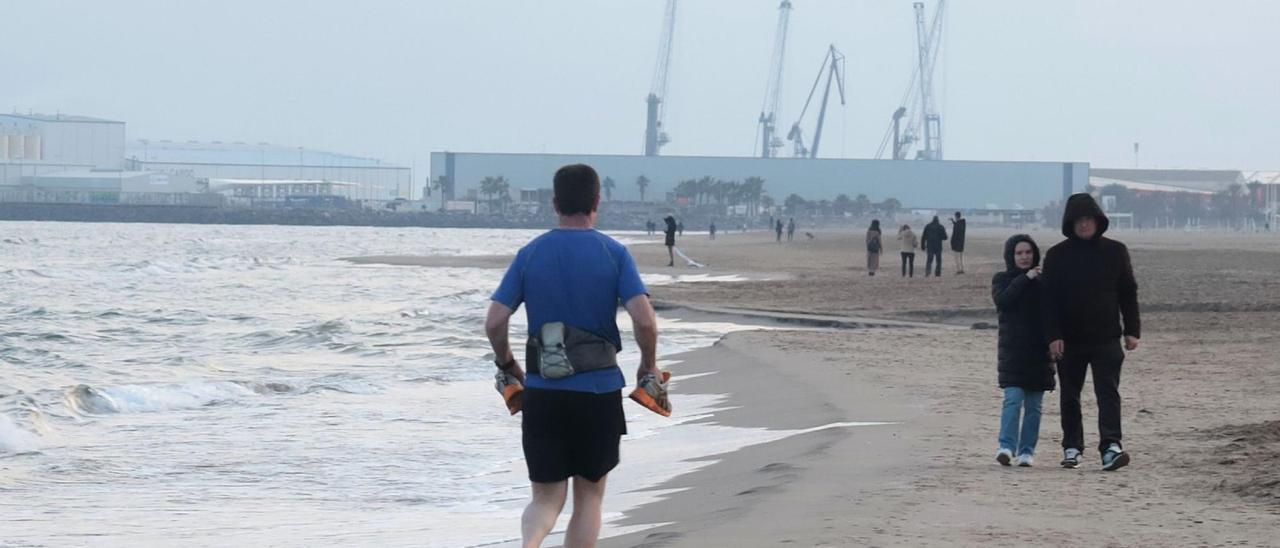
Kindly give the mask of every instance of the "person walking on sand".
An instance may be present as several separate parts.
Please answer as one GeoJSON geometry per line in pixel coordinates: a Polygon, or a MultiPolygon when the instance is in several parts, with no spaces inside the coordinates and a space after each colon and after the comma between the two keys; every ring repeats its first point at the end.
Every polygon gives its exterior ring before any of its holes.
{"type": "Polygon", "coordinates": [[[869,276],[874,276],[879,266],[879,261],[882,250],[882,233],[878,219],[873,219],[865,237],[866,241],[866,250],[867,270],[869,276]]]}
{"type": "Polygon", "coordinates": [[[714,221],[710,223],[709,228],[709,236],[711,240],[715,240],[716,234],[716,226],[714,222],[714,221]]]}
{"type": "Polygon", "coordinates": [[[794,218],[790,218],[787,227],[787,241],[790,242],[794,240],[794,234],[796,230],[796,224],[794,218]]]}
{"type": "Polygon", "coordinates": [[[902,277],[914,277],[914,268],[915,250],[919,245],[918,238],[912,230],[909,225],[905,224],[900,228],[897,238],[900,243],[902,266],[902,277]]]}
{"type": "Polygon", "coordinates": [[[780,244],[782,241],[782,236],[784,228],[783,222],[779,218],[776,222],[776,241],[780,244]]]}
{"type": "Polygon", "coordinates": [[[1091,368],[1098,409],[1099,449],[1104,470],[1116,470],[1129,464],[1130,456],[1122,447],[1120,377],[1126,351],[1137,350],[1141,336],[1137,286],[1128,250],[1124,244],[1103,236],[1110,222],[1091,194],[1080,193],[1069,197],[1064,209],[1062,232],[1067,239],[1050,248],[1045,256],[1043,281],[1045,293],[1043,321],[1051,355],[1058,363],[1064,455],[1061,466],[1073,469],[1079,465],[1084,445],[1080,397],[1087,370],[1091,368]]]}
{"type": "Polygon", "coordinates": [[[992,297],[998,312],[998,383],[1004,394],[998,441],[997,461],[1006,467],[1015,462],[1022,467],[1032,466],[1039,434],[1044,392],[1054,390],[1054,368],[1048,353],[1048,343],[1042,330],[1042,288],[1039,278],[1041,273],[1039,248],[1029,235],[1017,234],[1006,240],[1004,248],[1005,271],[996,273],[992,280],[992,297]]]}
{"type": "Polygon", "coordinates": [[[683,237],[683,234],[684,226],[682,221],[677,222],[677,230],[679,235],[683,237]]]}
{"type": "Polygon", "coordinates": [[[963,218],[960,211],[956,211],[952,220],[953,227],[950,239],[950,244],[954,259],[957,275],[964,274],[964,267],[963,256],[965,248],[966,229],[967,221],[963,218]]]}
{"type": "Polygon", "coordinates": [[[667,247],[669,255],[669,262],[668,267],[674,267],[674,248],[678,229],[676,220],[673,216],[669,215],[664,218],[665,227],[664,234],[664,245],[667,247]]]}
{"type": "MultiPolygon", "coordinates": [[[[554,176],[553,204],[559,216],[559,227],[542,235],[520,249],[492,297],[484,327],[500,371],[512,374],[524,383],[522,398],[522,444],[533,496],[520,521],[524,547],[539,546],[554,527],[571,488],[573,495],[573,512],[563,538],[566,546],[595,546],[601,527],[602,504],[608,473],[619,464],[619,443],[626,430],[621,391],[627,383],[614,355],[623,347],[615,316],[620,301],[630,315],[641,356],[636,378],[662,374],[656,365],[657,319],[632,257],[625,246],[594,229],[600,198],[599,175],[589,166],[579,164],[562,167],[554,176]],[[528,362],[529,371],[523,371],[514,356],[509,339],[509,317],[525,303],[530,344],[558,331],[574,357],[569,375],[553,374],[549,364],[545,371],[528,362]]],[[[538,349],[527,354],[538,356],[538,349]]]]}
{"type": "Polygon", "coordinates": [[[931,270],[936,278],[941,276],[941,270],[943,241],[947,240],[947,234],[938,217],[934,216],[931,222],[925,227],[921,236],[922,242],[921,246],[926,252],[926,259],[925,277],[929,276],[931,270]]]}

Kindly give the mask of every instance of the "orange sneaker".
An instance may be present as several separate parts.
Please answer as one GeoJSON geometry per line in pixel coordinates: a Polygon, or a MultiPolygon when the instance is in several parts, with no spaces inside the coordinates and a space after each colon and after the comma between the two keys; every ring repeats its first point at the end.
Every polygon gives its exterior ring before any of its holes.
{"type": "Polygon", "coordinates": [[[512,416],[521,411],[522,407],[522,395],[524,388],[520,380],[514,375],[508,372],[498,371],[495,376],[495,388],[502,397],[507,408],[512,416]]]}
{"type": "Polygon", "coordinates": [[[629,397],[644,407],[662,416],[667,417],[671,415],[672,409],[667,388],[671,375],[669,371],[661,371],[661,381],[654,374],[647,374],[640,381],[639,385],[632,392],[629,397]]]}

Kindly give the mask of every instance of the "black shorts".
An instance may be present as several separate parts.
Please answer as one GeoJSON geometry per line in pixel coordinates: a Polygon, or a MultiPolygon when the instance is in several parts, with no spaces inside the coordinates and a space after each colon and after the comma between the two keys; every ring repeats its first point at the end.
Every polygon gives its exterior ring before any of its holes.
{"type": "Polygon", "coordinates": [[[625,415],[623,410],[621,391],[602,394],[561,390],[526,388],[523,394],[522,442],[530,480],[539,483],[553,483],[565,480],[572,476],[581,476],[592,482],[598,481],[619,464],[620,437],[626,433],[625,415]]]}
{"type": "Polygon", "coordinates": [[[665,246],[675,246],[675,233],[669,233],[665,235],[665,246]]]}

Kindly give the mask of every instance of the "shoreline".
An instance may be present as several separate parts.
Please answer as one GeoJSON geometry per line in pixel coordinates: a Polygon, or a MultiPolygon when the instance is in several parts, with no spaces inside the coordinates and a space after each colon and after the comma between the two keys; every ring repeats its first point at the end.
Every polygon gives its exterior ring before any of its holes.
{"type": "MultiPolygon", "coordinates": [[[[627,532],[602,539],[601,546],[807,546],[1240,545],[1269,545],[1280,518],[1280,422],[1263,419],[1280,415],[1280,364],[1271,348],[1280,305],[1280,250],[1272,240],[1245,235],[1120,232],[1137,266],[1147,332],[1141,349],[1126,360],[1123,386],[1126,445],[1134,456],[1134,465],[1115,473],[1103,473],[1091,447],[1080,470],[1060,469],[1057,395],[1046,395],[1036,467],[1003,469],[993,459],[1001,395],[995,381],[995,316],[989,293],[990,275],[1003,267],[1001,230],[971,229],[966,262],[970,275],[952,276],[952,258],[944,255],[944,277],[900,279],[895,261],[883,260],[883,276],[866,277],[859,234],[818,232],[816,239],[778,245],[766,234],[727,235],[720,239],[684,238],[679,247],[708,269],[667,269],[665,250],[649,244],[630,247],[643,274],[677,275],[650,288],[661,317],[768,325],[771,329],[729,333],[710,347],[675,356],[673,399],[679,414],[681,395],[725,394],[726,406],[690,422],[754,428],[781,434],[731,452],[698,458],[711,464],[641,491],[658,499],[627,510],[606,527],[627,532]],[[851,421],[886,421],[891,425],[803,430],[851,421]],[[685,273],[712,274],[707,283],[685,283],[685,273]]],[[[1090,387],[1083,392],[1086,443],[1096,439],[1096,409],[1090,387]]],[[[1034,232],[1045,248],[1062,238],[1052,230],[1034,232]]],[[[493,268],[503,268],[508,259],[483,258],[493,268]]],[[[482,266],[470,257],[461,266],[482,266]]]]}

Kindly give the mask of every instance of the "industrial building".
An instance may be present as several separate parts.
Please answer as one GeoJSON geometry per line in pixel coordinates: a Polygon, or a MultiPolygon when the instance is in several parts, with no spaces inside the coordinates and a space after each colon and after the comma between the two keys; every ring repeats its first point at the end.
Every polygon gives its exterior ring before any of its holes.
{"type": "Polygon", "coordinates": [[[221,179],[243,181],[258,179],[278,187],[283,180],[304,183],[321,182],[334,183],[322,188],[341,189],[343,197],[356,200],[387,201],[412,195],[412,176],[410,168],[393,165],[380,160],[295,147],[259,143],[187,142],[136,140],[127,144],[128,167],[133,170],[158,172],[179,176],[190,176],[199,181],[208,181],[221,179]]]}
{"type": "Polygon", "coordinates": [[[72,170],[119,170],[123,168],[126,135],[124,122],[81,116],[57,114],[0,114],[0,186],[16,186],[22,184],[22,177],[37,177],[46,174],[72,170]]]}
{"type": "Polygon", "coordinates": [[[681,181],[705,177],[741,181],[749,177],[763,178],[765,193],[779,203],[792,193],[809,200],[833,199],[841,193],[853,197],[863,193],[874,202],[895,198],[907,208],[979,209],[1004,210],[1041,208],[1083,189],[1089,180],[1088,163],[1060,162],[904,161],[887,160],[608,155],[468,153],[438,152],[431,156],[431,179],[444,178],[446,199],[463,200],[484,199],[478,185],[483,178],[501,176],[508,180],[513,193],[522,189],[551,188],[554,171],[563,165],[580,162],[594,166],[602,178],[612,178],[617,186],[612,192],[614,200],[641,201],[641,189],[636,180],[645,177],[644,201],[663,202],[681,181]]]}

